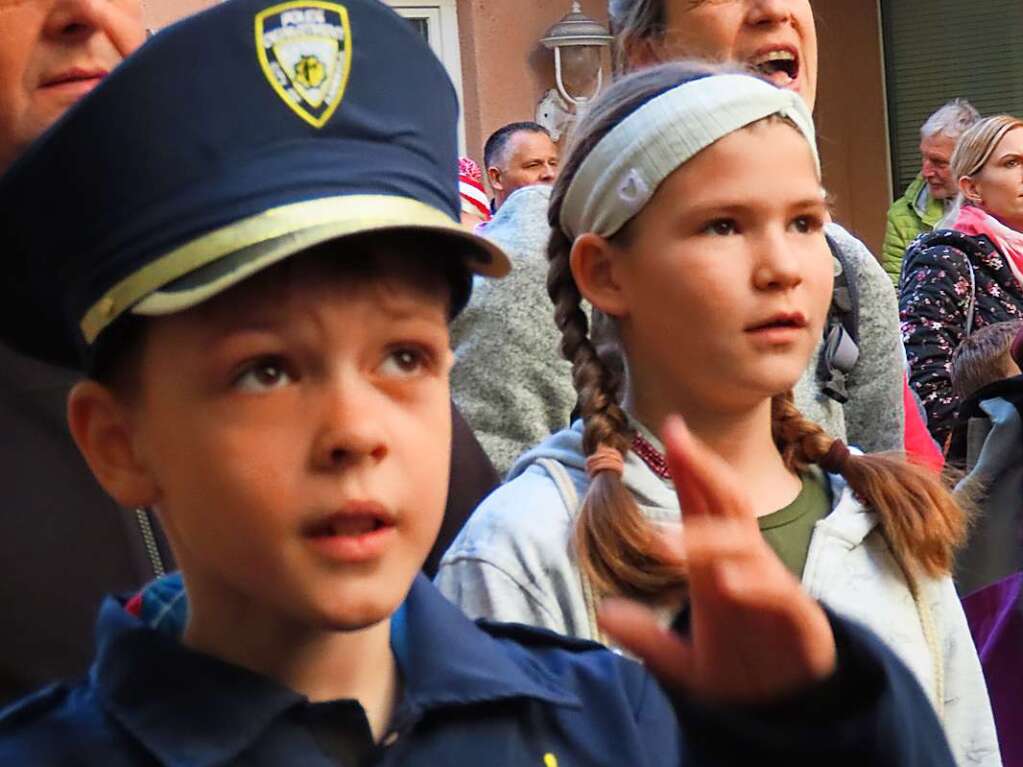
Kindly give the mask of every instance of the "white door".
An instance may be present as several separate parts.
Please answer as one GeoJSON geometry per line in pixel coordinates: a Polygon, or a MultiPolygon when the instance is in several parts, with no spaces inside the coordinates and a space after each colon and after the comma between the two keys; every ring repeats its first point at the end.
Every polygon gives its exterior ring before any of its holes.
{"type": "MultiPolygon", "coordinates": [[[[446,68],[454,84],[459,103],[463,104],[462,93],[461,60],[460,54],[456,0],[383,0],[399,14],[409,20],[416,30],[427,42],[446,68]]],[[[459,116],[459,151],[464,154],[465,146],[464,115],[459,116]]]]}

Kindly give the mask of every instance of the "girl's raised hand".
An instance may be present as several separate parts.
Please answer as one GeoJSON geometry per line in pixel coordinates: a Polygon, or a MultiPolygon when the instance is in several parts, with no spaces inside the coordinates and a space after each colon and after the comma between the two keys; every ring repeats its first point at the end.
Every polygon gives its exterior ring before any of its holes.
{"type": "Polygon", "coordinates": [[[818,603],[807,595],[762,537],[752,508],[742,489],[741,480],[724,461],[691,435],[680,418],[673,417],[666,423],[663,436],[670,468],[683,511],[684,537],[676,530],[674,540],[665,540],[661,548],[666,556],[684,557],[688,568],[692,634],[687,640],[660,625],[652,611],[640,605],[622,600],[608,600],[599,613],[602,629],[620,645],[644,661],[650,670],[668,687],[683,690],[707,700],[732,703],[760,703],[793,693],[831,675],[835,666],[835,642],[827,617],[818,603]]]}

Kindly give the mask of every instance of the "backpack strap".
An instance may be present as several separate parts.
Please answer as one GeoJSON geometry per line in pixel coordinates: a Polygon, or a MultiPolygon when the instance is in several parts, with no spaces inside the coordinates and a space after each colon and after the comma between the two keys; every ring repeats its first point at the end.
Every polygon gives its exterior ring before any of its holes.
{"type": "Polygon", "coordinates": [[[976,280],[974,267],[968,255],[966,256],[966,263],[969,271],[970,293],[965,326],[965,337],[969,336],[972,332],[974,321],[976,298],[976,280]]]}
{"type": "Polygon", "coordinates": [[[842,404],[848,401],[847,385],[846,380],[859,358],[859,294],[854,270],[833,238],[826,234],[826,240],[835,260],[835,276],[832,300],[824,330],[824,350],[819,362],[817,376],[825,395],[842,404]]]}
{"type": "MultiPolygon", "coordinates": [[[[548,474],[554,482],[571,519],[574,525],[581,507],[581,503],[573,481],[562,464],[552,459],[546,458],[541,458],[536,461],[548,474]]],[[[597,608],[597,602],[596,593],[589,578],[580,566],[579,573],[591,639],[607,646],[609,642],[599,627],[596,616],[597,608]]]]}

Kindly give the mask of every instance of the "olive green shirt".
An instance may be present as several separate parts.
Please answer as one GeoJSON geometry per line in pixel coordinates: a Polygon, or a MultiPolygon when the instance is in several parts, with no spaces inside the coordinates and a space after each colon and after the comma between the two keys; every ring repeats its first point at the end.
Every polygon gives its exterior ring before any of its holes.
{"type": "Polygon", "coordinates": [[[815,524],[828,515],[831,509],[830,487],[823,473],[814,466],[802,478],[802,489],[796,498],[787,506],[780,510],[759,518],[758,522],[764,538],[787,567],[798,578],[802,577],[815,524]]]}

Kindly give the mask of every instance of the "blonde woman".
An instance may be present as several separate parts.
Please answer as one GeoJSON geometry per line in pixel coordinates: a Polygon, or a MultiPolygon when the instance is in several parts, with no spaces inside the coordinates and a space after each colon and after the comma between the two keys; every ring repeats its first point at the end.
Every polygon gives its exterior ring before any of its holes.
{"type": "Polygon", "coordinates": [[[998,322],[1023,319],[1023,121],[1010,115],[997,115],[980,121],[962,136],[951,158],[952,176],[957,179],[959,190],[956,204],[939,229],[918,239],[908,250],[901,279],[900,304],[903,337],[910,366],[910,381],[927,410],[930,432],[940,441],[945,441],[955,421],[959,403],[951,383],[952,353],[969,333],[998,322]]]}

